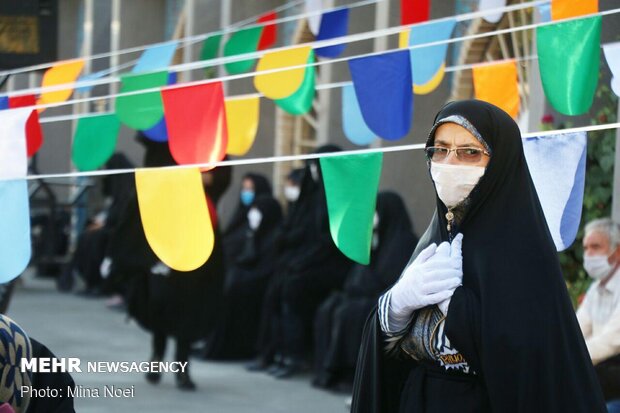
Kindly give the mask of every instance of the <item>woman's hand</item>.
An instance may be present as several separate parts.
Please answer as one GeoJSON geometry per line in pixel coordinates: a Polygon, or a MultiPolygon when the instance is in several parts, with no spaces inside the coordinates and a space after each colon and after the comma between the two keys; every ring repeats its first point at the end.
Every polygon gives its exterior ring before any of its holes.
{"type": "Polygon", "coordinates": [[[416,310],[428,306],[444,302],[450,298],[456,289],[462,282],[462,255],[461,250],[463,235],[458,233],[452,243],[444,242],[438,246],[432,244],[421,252],[411,265],[405,269],[403,276],[391,289],[390,310],[398,316],[409,315],[416,310]]]}

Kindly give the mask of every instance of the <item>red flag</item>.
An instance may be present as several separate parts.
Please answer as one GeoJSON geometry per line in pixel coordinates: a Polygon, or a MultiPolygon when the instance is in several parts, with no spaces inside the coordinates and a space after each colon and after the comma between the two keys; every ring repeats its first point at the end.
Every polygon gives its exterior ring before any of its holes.
{"type": "MultiPolygon", "coordinates": [[[[34,155],[39,149],[43,142],[42,130],[40,125],[38,111],[34,110],[26,123],[27,156],[30,157],[34,155]]],[[[9,97],[9,109],[15,108],[31,106],[37,105],[35,95],[23,95],[21,96],[17,96],[9,97]]]]}
{"type": "MultiPolygon", "coordinates": [[[[277,37],[277,24],[266,24],[262,32],[259,42],[258,46],[258,50],[264,50],[272,46],[276,43],[277,37]]],[[[262,15],[257,21],[257,23],[264,23],[276,20],[277,16],[276,12],[269,12],[262,15]]]]}
{"type": "Polygon", "coordinates": [[[430,0],[401,0],[401,25],[406,25],[421,22],[428,21],[430,14],[430,0]]]}
{"type": "Polygon", "coordinates": [[[162,94],[171,154],[178,164],[189,164],[215,162],[224,159],[227,147],[227,128],[223,89],[221,81],[200,85],[163,89],[162,94]]]}

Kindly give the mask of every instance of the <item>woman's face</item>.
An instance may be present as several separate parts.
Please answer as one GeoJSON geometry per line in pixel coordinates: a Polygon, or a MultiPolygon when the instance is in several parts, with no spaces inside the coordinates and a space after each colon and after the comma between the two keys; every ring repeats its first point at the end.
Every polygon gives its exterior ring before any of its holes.
{"type": "MultiPolygon", "coordinates": [[[[444,123],[438,127],[435,133],[435,138],[433,146],[452,149],[463,148],[475,148],[486,151],[483,145],[468,130],[457,124],[453,123],[444,123]]],[[[475,162],[468,161],[458,158],[455,151],[451,151],[445,158],[437,161],[433,158],[433,162],[445,164],[475,166],[486,167],[490,159],[488,155],[483,153],[479,160],[475,162]]]]}
{"type": "Polygon", "coordinates": [[[250,191],[254,191],[255,188],[252,180],[248,178],[244,178],[242,182],[242,190],[250,191]]]}

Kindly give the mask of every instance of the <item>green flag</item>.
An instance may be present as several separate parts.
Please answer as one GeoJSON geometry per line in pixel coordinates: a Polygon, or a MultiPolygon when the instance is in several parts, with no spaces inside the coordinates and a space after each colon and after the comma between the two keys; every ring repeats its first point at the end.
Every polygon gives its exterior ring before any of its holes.
{"type": "Polygon", "coordinates": [[[370,261],[370,256],[373,227],[373,219],[376,207],[376,201],[382,165],[383,155],[378,153],[375,154],[353,155],[320,158],[320,161],[326,195],[331,235],[336,245],[345,256],[361,264],[367,265],[370,261]]]}
{"type": "Polygon", "coordinates": [[[220,44],[222,38],[222,34],[216,34],[209,37],[204,40],[202,49],[200,55],[200,60],[210,60],[216,58],[218,55],[220,44]]]}
{"type": "Polygon", "coordinates": [[[118,133],[120,128],[120,122],[115,114],[108,114],[81,118],[78,122],[72,147],[72,159],[78,170],[83,171],[95,170],[104,165],[114,152],[116,146],[118,133]]]}
{"type": "MultiPolygon", "coordinates": [[[[228,57],[241,54],[249,53],[257,51],[263,28],[264,27],[260,26],[241,30],[232,34],[230,38],[224,46],[224,56],[228,57]]],[[[230,62],[225,64],[225,68],[228,73],[232,75],[246,72],[250,70],[254,64],[256,59],[252,57],[252,59],[230,62]]]]}
{"type": "Polygon", "coordinates": [[[592,17],[563,22],[537,28],[537,43],[540,73],[545,94],[548,100],[557,111],[566,115],[579,115],[588,111],[593,101],[599,74],[601,23],[601,16],[592,17]]]}
{"type": "MultiPolygon", "coordinates": [[[[117,97],[116,102],[116,113],[121,122],[131,128],[141,130],[149,129],[154,126],[161,120],[164,115],[164,109],[160,91],[150,92],[117,97]]],[[[153,88],[158,88],[167,85],[168,75],[166,71],[143,74],[127,74],[121,76],[121,93],[153,88]]]]}
{"type": "MultiPolygon", "coordinates": [[[[281,99],[275,100],[275,103],[285,111],[293,115],[301,115],[310,111],[315,93],[315,70],[313,66],[310,66],[305,68],[304,78],[299,88],[291,96],[281,99]]],[[[308,64],[314,63],[315,59],[314,51],[311,51],[307,63],[308,64]]]]}

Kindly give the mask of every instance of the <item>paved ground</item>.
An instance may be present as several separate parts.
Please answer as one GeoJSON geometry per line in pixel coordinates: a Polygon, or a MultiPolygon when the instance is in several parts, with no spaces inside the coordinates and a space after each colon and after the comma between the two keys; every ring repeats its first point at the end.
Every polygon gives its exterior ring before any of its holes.
{"type": "MultiPolygon", "coordinates": [[[[135,389],[133,398],[76,398],[76,411],[81,413],[138,412],[233,412],[237,413],[254,412],[303,412],[340,413],[346,412],[344,402],[345,396],[317,390],[310,386],[308,376],[289,380],[277,380],[263,374],[247,373],[241,363],[217,363],[197,361],[192,363],[191,373],[199,389],[194,393],[181,392],[176,389],[172,375],[164,375],[162,382],[157,386],[147,385],[140,373],[77,373],[73,375],[77,384],[85,387],[100,388],[101,395],[106,384],[135,389]]],[[[59,357],[79,357],[83,366],[89,361],[149,361],[149,336],[132,322],[127,322],[125,314],[108,310],[102,300],[88,299],[71,294],[57,293],[50,281],[26,277],[16,291],[7,314],[14,319],[33,337],[44,343],[59,357]]]]}

